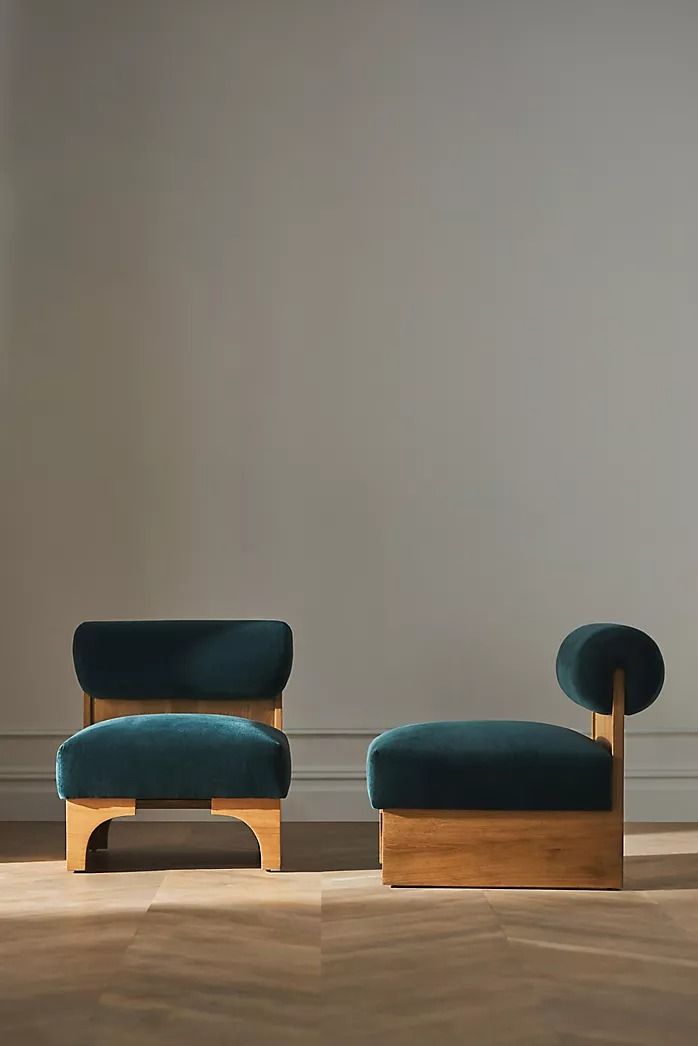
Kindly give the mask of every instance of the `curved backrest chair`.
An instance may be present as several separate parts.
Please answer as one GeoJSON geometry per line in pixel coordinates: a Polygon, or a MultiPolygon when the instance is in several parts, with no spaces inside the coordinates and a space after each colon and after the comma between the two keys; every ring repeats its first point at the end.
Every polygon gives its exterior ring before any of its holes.
{"type": "Polygon", "coordinates": [[[368,749],[367,776],[370,801],[381,813],[381,856],[384,883],[392,885],[621,888],[623,879],[624,716],[642,711],[658,697],[664,681],[664,662],[656,642],[643,632],[621,624],[592,624],[577,629],[562,642],[557,659],[557,679],[566,695],[592,712],[591,736],[558,726],[528,722],[482,721],[425,723],[399,727],[377,737],[368,749]]]}
{"type": "Polygon", "coordinates": [[[290,785],[291,764],[288,740],[282,730],[282,692],[291,671],[293,652],[291,628],[281,621],[192,621],[99,621],[82,623],[74,634],[73,651],[75,670],[84,694],[84,728],[62,744],[57,754],[56,775],[58,793],[66,802],[68,869],[85,870],[88,849],[106,848],[110,819],[147,807],[201,807],[245,821],[259,840],[263,867],[273,871],[281,867],[281,803],[290,785]]]}

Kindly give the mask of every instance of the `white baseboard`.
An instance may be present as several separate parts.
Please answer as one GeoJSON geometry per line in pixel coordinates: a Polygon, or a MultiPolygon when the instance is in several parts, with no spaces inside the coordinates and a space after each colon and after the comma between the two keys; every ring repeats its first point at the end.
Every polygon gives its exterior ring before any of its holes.
{"type": "MultiPolygon", "coordinates": [[[[284,805],[284,818],[294,821],[368,821],[377,818],[367,799],[364,770],[366,746],[379,730],[372,729],[288,730],[294,756],[294,774],[290,794],[284,805]]],[[[698,730],[643,731],[627,732],[626,819],[630,821],[698,821],[698,730]]],[[[53,762],[56,748],[71,731],[26,731],[0,734],[0,820],[62,820],[63,805],[54,792],[53,762]]],[[[149,819],[198,819],[207,815],[194,811],[190,813],[149,811],[138,816],[149,819]]]]}

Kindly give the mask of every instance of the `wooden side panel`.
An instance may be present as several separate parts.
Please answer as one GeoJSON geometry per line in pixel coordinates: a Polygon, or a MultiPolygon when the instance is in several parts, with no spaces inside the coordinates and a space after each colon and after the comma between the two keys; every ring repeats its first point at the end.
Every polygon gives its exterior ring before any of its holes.
{"type": "Polygon", "coordinates": [[[273,720],[272,724],[276,729],[281,730],[283,729],[283,717],[282,698],[282,694],[279,694],[274,701],[274,705],[273,720]]]}
{"type": "Polygon", "coordinates": [[[384,810],[382,821],[383,882],[390,885],[425,886],[607,889],[622,887],[622,823],[614,811],[474,811],[384,810]]]}
{"type": "Polygon", "coordinates": [[[611,715],[592,713],[592,738],[605,744],[609,749],[613,757],[613,780],[612,784],[613,800],[613,810],[622,822],[624,815],[624,752],[625,684],[624,671],[619,669],[613,673],[613,701],[611,715]]]}
{"type": "Polygon", "coordinates": [[[219,700],[153,699],[131,700],[91,698],[92,710],[92,722],[96,723],[125,716],[162,713],[185,713],[216,714],[237,716],[274,726],[281,698],[273,699],[247,700],[219,700]]]}
{"type": "Polygon", "coordinates": [[[382,868],[383,860],[383,812],[381,809],[379,812],[379,864],[382,868]]]}

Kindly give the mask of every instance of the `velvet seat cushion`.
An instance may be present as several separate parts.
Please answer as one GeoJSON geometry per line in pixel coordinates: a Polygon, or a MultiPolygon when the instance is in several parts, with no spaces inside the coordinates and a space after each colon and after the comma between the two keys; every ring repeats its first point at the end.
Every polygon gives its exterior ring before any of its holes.
{"type": "Polygon", "coordinates": [[[462,722],[437,722],[402,726],[379,735],[368,748],[367,779],[371,805],[377,809],[540,810],[606,810],[611,808],[612,756],[606,747],[571,729],[542,723],[510,721],[470,721],[462,722]]]}
{"type": "Polygon", "coordinates": [[[58,794],[62,799],[92,798],[185,799],[236,798],[284,798],[288,792],[291,774],[291,761],[288,739],[284,733],[270,726],[235,716],[169,713],[130,716],[108,720],[85,728],[65,741],[57,752],[56,777],[58,794]]]}

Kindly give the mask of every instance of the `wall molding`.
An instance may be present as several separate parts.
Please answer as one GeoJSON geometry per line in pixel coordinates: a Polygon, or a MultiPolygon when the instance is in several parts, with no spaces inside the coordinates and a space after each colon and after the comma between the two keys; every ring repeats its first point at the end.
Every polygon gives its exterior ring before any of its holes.
{"type": "MultiPolygon", "coordinates": [[[[329,737],[374,737],[391,728],[385,725],[384,727],[331,727],[299,727],[287,728],[286,732],[291,736],[302,737],[306,736],[329,737]]],[[[23,729],[4,731],[0,731],[0,739],[11,738],[39,738],[64,739],[80,728],[76,726],[68,729],[23,729]]],[[[649,729],[638,728],[626,729],[625,737],[656,736],[677,736],[681,737],[698,736],[698,727],[660,727],[649,729]]]]}
{"type": "MultiPolygon", "coordinates": [[[[339,736],[344,737],[363,737],[367,736],[374,737],[388,728],[287,728],[286,732],[291,736],[304,737],[304,736],[331,737],[339,736]]],[[[65,739],[76,731],[79,727],[66,730],[17,730],[0,732],[0,739],[10,738],[38,738],[65,739]]]]}
{"type": "MultiPolygon", "coordinates": [[[[294,752],[293,786],[285,807],[288,820],[367,820],[376,818],[366,796],[364,759],[368,741],[383,731],[379,728],[357,727],[298,727],[287,730],[294,752]]],[[[698,821],[698,728],[661,727],[656,729],[633,729],[626,731],[626,807],[628,820],[669,821],[698,821]]],[[[21,729],[0,732],[0,819],[50,820],[62,818],[62,805],[55,794],[53,764],[55,749],[74,729],[21,729]]]]}

